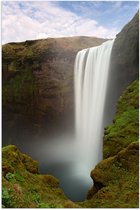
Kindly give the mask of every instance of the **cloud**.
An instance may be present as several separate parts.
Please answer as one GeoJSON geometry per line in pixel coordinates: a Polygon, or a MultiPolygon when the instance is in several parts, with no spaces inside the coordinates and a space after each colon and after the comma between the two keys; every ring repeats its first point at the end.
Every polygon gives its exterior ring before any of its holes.
{"type": "Polygon", "coordinates": [[[99,25],[97,21],[91,18],[81,16],[71,11],[69,11],[64,8],[60,7],[54,2],[45,2],[47,1],[41,2],[38,1],[34,2],[18,2],[16,1],[10,2],[2,2],[2,43],[21,41],[36,39],[50,37],[76,36],[84,35],[85,36],[94,36],[106,38],[110,38],[114,37],[118,32],[116,28],[107,28],[101,25],[99,25]]]}

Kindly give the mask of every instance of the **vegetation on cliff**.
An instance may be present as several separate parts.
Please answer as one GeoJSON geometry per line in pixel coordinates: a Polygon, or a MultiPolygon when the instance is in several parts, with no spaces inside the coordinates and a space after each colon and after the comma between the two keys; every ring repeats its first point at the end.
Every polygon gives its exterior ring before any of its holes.
{"type": "Polygon", "coordinates": [[[138,207],[139,203],[139,186],[139,151],[138,134],[139,122],[138,120],[139,116],[139,112],[138,108],[139,98],[138,99],[139,89],[138,80],[135,80],[123,93],[118,102],[116,114],[113,123],[105,129],[103,150],[104,160],[99,163],[91,173],[91,176],[94,182],[94,186],[88,193],[88,200],[79,204],[83,207],[93,208],[131,208],[138,207]]]}
{"type": "Polygon", "coordinates": [[[138,141],[139,127],[138,128],[139,120],[139,81],[137,80],[130,85],[128,87],[120,97],[117,106],[117,111],[114,119],[112,124],[105,128],[104,143],[103,154],[105,159],[106,158],[112,156],[116,154],[121,150],[126,147],[132,142],[134,141],[138,141]]]}
{"type": "MultiPolygon", "coordinates": [[[[49,115],[50,110],[55,111],[60,113],[65,111],[68,107],[72,110],[73,102],[72,96],[73,94],[73,70],[75,57],[77,52],[81,49],[99,45],[106,40],[93,37],[74,37],[70,38],[51,38],[39,40],[31,41],[27,41],[19,43],[11,43],[7,44],[2,47],[2,51],[3,91],[3,107],[9,107],[10,102],[12,108],[13,103],[15,108],[20,104],[24,105],[24,107],[28,106],[28,102],[30,97],[30,101],[38,111],[40,115],[45,111],[49,115]]],[[[25,114],[26,108],[21,107],[21,112],[25,114]]]]}
{"type": "Polygon", "coordinates": [[[2,201],[3,207],[10,208],[65,208],[69,208],[78,207],[78,206],[66,198],[63,192],[59,187],[59,183],[57,179],[50,175],[43,175],[39,174],[38,169],[38,163],[30,158],[30,157],[26,155],[21,153],[14,145],[10,145],[2,148],[2,173],[3,171],[2,178],[2,201]]]}
{"type": "Polygon", "coordinates": [[[139,158],[139,146],[138,142],[133,142],[126,148],[122,150],[116,155],[112,157],[105,159],[99,163],[91,173],[91,176],[94,181],[95,186],[90,190],[88,196],[89,200],[86,201],[82,203],[81,207],[94,208],[138,208],[139,204],[139,180],[138,176],[139,172],[139,166],[138,162],[139,158]]]}
{"type": "Polygon", "coordinates": [[[19,103],[22,107],[26,107],[26,110],[21,110],[24,112],[28,113],[28,110],[32,111],[31,110],[35,102],[35,96],[37,91],[36,88],[35,84],[35,80],[32,74],[31,70],[25,70],[24,72],[22,71],[9,80],[7,82],[3,87],[3,106],[9,105],[10,107],[10,103],[13,104],[13,103],[17,104],[19,103]]]}

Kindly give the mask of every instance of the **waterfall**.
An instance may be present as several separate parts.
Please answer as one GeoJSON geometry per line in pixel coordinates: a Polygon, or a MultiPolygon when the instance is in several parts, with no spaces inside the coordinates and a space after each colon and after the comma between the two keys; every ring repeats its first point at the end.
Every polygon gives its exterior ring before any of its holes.
{"type": "Polygon", "coordinates": [[[80,150],[79,155],[79,162],[81,163],[82,167],[89,176],[90,172],[101,159],[102,161],[102,154],[103,154],[102,150],[103,140],[104,122],[103,118],[104,112],[105,101],[109,71],[109,65],[111,52],[114,40],[110,40],[102,44],[102,45],[79,51],[76,57],[75,64],[74,76],[75,92],[75,118],[76,140],[77,146],[80,150]]]}

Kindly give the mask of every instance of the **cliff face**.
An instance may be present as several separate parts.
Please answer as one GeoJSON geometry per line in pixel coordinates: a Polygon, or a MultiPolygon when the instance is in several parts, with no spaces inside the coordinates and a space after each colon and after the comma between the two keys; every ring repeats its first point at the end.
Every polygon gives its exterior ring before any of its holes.
{"type": "MultiPolygon", "coordinates": [[[[12,43],[4,45],[2,49],[2,57],[3,65],[2,63],[3,77],[3,118],[4,130],[9,131],[9,135],[11,139],[13,138],[15,129],[17,129],[15,132],[17,133],[25,127],[24,135],[29,136],[31,132],[37,135],[49,132],[53,126],[55,131],[60,128],[61,124],[66,129],[68,124],[73,124],[74,106],[73,78],[74,62],[76,54],[80,49],[86,48],[99,45],[106,40],[92,37],[73,37],[71,38],[60,38],[52,39],[54,38],[34,41],[28,41],[21,43],[12,43]]],[[[10,138],[4,133],[6,139],[10,138]]]]}
{"type": "Polygon", "coordinates": [[[116,37],[113,47],[112,52],[111,58],[112,64],[110,73],[115,75],[117,82],[121,83],[125,89],[132,81],[133,81],[138,77],[139,57],[139,13],[137,12],[133,19],[128,23],[116,37]],[[116,71],[117,75],[115,73],[116,71]]]}
{"type": "Polygon", "coordinates": [[[109,76],[108,83],[108,93],[106,97],[106,103],[107,103],[105,111],[106,111],[105,117],[107,118],[108,114],[110,114],[110,113],[112,109],[112,119],[116,109],[116,104],[118,100],[119,97],[131,82],[138,78],[139,72],[139,12],[137,12],[133,19],[128,23],[116,37],[113,47],[111,55],[111,59],[109,76]]]}

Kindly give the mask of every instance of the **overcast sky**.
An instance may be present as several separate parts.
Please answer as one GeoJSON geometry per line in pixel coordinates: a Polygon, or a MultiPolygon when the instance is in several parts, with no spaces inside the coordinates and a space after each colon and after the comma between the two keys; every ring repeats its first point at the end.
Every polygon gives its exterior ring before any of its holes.
{"type": "Polygon", "coordinates": [[[2,1],[2,43],[15,42],[36,39],[51,37],[78,36],[93,36],[105,38],[114,38],[120,31],[125,24],[134,16],[138,9],[138,1],[73,1],[50,1],[52,2],[44,1],[2,1]]]}

